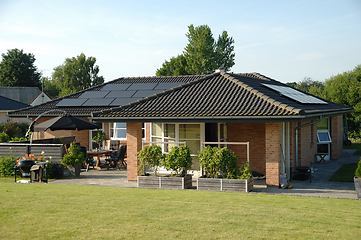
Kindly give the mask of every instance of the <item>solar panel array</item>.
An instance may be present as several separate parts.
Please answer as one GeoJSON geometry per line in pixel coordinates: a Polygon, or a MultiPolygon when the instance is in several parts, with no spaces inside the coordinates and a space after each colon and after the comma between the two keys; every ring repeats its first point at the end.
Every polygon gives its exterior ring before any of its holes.
{"type": "Polygon", "coordinates": [[[276,91],[280,94],[291,99],[303,104],[327,104],[327,102],[321,100],[313,96],[309,95],[308,95],[290,87],[281,86],[277,85],[269,84],[261,84],[271,89],[276,91]]]}
{"type": "Polygon", "coordinates": [[[87,91],[82,94],[76,99],[63,99],[55,106],[60,107],[74,107],[85,106],[89,107],[94,106],[120,106],[125,105],[150,96],[178,86],[184,84],[184,82],[173,82],[171,83],[149,83],[117,84],[108,84],[98,91],[87,91]]]}

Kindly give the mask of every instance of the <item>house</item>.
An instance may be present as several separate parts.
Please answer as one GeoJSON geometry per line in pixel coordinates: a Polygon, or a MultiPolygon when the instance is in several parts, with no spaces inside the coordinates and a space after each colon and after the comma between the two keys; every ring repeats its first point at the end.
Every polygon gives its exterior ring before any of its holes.
{"type": "Polygon", "coordinates": [[[1,116],[0,121],[1,123],[9,121],[29,123],[30,125],[31,121],[24,118],[16,118],[12,119],[7,116],[6,115],[8,111],[28,107],[29,105],[34,106],[41,103],[44,103],[52,99],[45,93],[41,91],[36,87],[0,87],[0,96],[3,97],[2,101],[5,101],[4,99],[8,99],[6,103],[0,105],[1,116]],[[9,102],[10,99],[12,103],[9,102]]]}
{"type": "MultiPolygon", "coordinates": [[[[243,74],[236,74],[219,71],[212,74],[204,75],[156,77],[120,78],[46,103],[9,113],[10,117],[23,117],[28,116],[33,118],[50,109],[62,109],[73,115],[97,122],[110,139],[119,140],[121,144],[127,144],[128,180],[136,180],[138,173],[137,152],[141,150],[144,141],[161,143],[163,151],[167,152],[174,142],[185,142],[190,148],[194,159],[193,174],[199,173],[199,166],[196,156],[204,144],[226,145],[235,152],[240,161],[249,161],[252,170],[265,175],[267,185],[279,186],[279,175],[284,173],[290,178],[290,169],[295,166],[309,165],[317,160],[318,143],[327,144],[329,159],[337,159],[342,156],[343,134],[343,116],[353,111],[351,107],[339,105],[295,89],[275,80],[257,73],[243,74]],[[322,130],[318,131],[318,124],[322,130]]],[[[92,131],[74,132],[57,131],[53,132],[39,133],[37,137],[61,136],[76,135],[78,142],[92,148],[92,131]]],[[[42,120],[45,120],[57,115],[52,113],[42,120]]]]}
{"type": "Polygon", "coordinates": [[[50,101],[51,99],[45,92],[41,91],[30,103],[29,105],[34,106],[50,101]]]}
{"type": "MultiPolygon", "coordinates": [[[[4,123],[10,121],[9,117],[7,115],[9,111],[17,110],[23,108],[30,106],[28,105],[14,100],[1,96],[0,97],[0,123],[4,123]]],[[[20,119],[20,121],[24,122],[29,121],[26,119],[20,119]]],[[[19,119],[14,119],[17,121],[19,121],[19,119]]]]}

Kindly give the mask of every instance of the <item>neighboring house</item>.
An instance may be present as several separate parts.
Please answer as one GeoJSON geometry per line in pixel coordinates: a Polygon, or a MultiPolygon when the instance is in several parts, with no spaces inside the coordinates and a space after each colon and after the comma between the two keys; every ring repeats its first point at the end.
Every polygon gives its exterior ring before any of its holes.
{"type": "MultiPolygon", "coordinates": [[[[22,108],[29,107],[29,105],[13,100],[2,96],[0,96],[0,123],[4,123],[10,121],[10,119],[7,115],[9,111],[17,110],[22,108]]],[[[24,118],[18,119],[16,117],[15,121],[18,122],[24,122],[28,123],[31,122],[27,119],[22,119],[24,118]]]]}
{"type": "MultiPolygon", "coordinates": [[[[141,150],[143,141],[162,142],[163,153],[172,146],[171,142],[185,142],[190,147],[194,162],[192,169],[195,175],[199,169],[197,158],[198,151],[201,151],[203,142],[220,142],[227,143],[229,148],[233,150],[241,162],[249,160],[252,170],[265,175],[267,185],[279,186],[279,175],[285,173],[290,178],[290,169],[295,166],[309,165],[317,160],[317,148],[319,141],[328,145],[330,159],[341,158],[343,143],[343,116],[351,112],[352,108],[336,104],[297,90],[277,81],[257,73],[245,74],[233,74],[220,71],[209,75],[155,77],[121,78],[36,106],[9,113],[9,117],[23,117],[28,116],[33,118],[50,109],[62,109],[73,115],[98,122],[111,140],[119,140],[121,144],[127,144],[128,180],[136,180],[138,163],[137,152],[141,150]],[[246,146],[233,143],[249,143],[249,153],[246,146]],[[317,125],[322,129],[322,134],[319,133],[317,125]]],[[[62,136],[77,135],[77,141],[92,149],[92,131],[58,131],[37,134],[39,138],[54,136],[58,137],[62,136]]],[[[50,113],[44,121],[59,114],[50,113]]]]}
{"type": "Polygon", "coordinates": [[[41,91],[36,87],[0,87],[0,96],[8,99],[18,103],[20,103],[16,105],[12,104],[8,106],[12,107],[16,106],[16,108],[10,108],[4,105],[0,105],[0,111],[3,113],[1,117],[0,122],[12,121],[17,122],[31,123],[31,121],[27,119],[21,118],[16,118],[12,119],[7,116],[6,115],[8,111],[13,110],[29,107],[29,105],[34,106],[51,100],[51,98],[45,93],[41,91]],[[7,111],[2,111],[3,110],[9,110],[7,111]]]}
{"type": "Polygon", "coordinates": [[[42,92],[36,87],[0,87],[0,96],[6,97],[28,105],[30,105],[33,100],[42,92]]]}
{"type": "Polygon", "coordinates": [[[41,91],[30,103],[29,105],[34,106],[47,102],[52,100],[45,92],[41,91]]]}

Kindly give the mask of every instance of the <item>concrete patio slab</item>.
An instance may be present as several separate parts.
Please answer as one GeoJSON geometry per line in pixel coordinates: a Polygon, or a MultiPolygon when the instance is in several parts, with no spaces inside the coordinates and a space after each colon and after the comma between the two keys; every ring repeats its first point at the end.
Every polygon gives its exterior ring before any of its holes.
{"type": "MultiPolygon", "coordinates": [[[[254,188],[251,194],[259,193],[262,194],[270,194],[289,195],[311,197],[333,198],[352,199],[357,199],[356,193],[353,182],[333,182],[328,180],[336,170],[344,164],[349,163],[358,163],[361,156],[353,155],[356,150],[343,150],[343,156],[339,159],[335,161],[331,160],[326,163],[317,163],[313,165],[314,170],[318,170],[312,174],[312,184],[309,180],[301,181],[294,180],[290,182],[292,189],[284,189],[277,187],[266,186],[265,180],[254,180],[254,188]]],[[[90,185],[101,186],[134,188],[137,187],[137,181],[127,181],[127,174],[126,170],[111,169],[109,170],[92,170],[92,169],[87,172],[82,172],[80,179],[74,179],[68,178],[56,180],[48,183],[52,184],[90,185]]],[[[196,185],[196,177],[193,180],[193,186],[196,185]]],[[[194,187],[190,190],[194,190],[194,187]]]]}

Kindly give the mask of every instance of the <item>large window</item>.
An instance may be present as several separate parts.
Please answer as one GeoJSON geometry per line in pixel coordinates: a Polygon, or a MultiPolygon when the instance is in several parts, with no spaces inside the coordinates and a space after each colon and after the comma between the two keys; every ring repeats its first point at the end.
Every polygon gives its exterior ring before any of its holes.
{"type": "Polygon", "coordinates": [[[126,127],[126,123],[124,122],[116,122],[111,125],[113,125],[110,129],[110,138],[113,139],[126,139],[127,131],[126,127]]]}
{"type": "Polygon", "coordinates": [[[199,165],[197,159],[198,153],[201,148],[201,141],[203,140],[201,136],[202,136],[201,132],[203,131],[203,137],[204,139],[204,125],[200,124],[192,123],[188,124],[168,123],[152,123],[151,132],[151,142],[163,142],[163,144],[158,144],[161,146],[164,153],[168,153],[171,148],[176,145],[175,142],[186,142],[186,144],[190,149],[193,160],[193,164],[192,169],[199,170],[199,165]]]}
{"type": "MultiPolygon", "coordinates": [[[[110,134],[109,132],[110,139],[117,140],[125,140],[127,136],[127,124],[124,122],[115,122],[110,124],[110,134]]],[[[145,139],[145,134],[146,132],[145,127],[145,123],[142,123],[142,138],[145,139]]]]}

